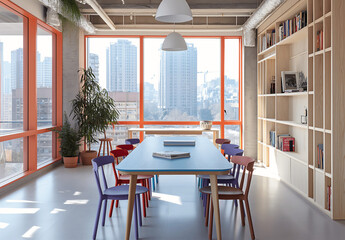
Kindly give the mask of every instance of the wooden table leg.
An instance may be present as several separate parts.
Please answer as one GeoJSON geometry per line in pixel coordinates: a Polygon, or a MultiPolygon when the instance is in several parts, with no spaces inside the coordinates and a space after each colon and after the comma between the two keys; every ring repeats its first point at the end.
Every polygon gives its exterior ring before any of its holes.
{"type": "Polygon", "coordinates": [[[216,147],[219,148],[219,146],[220,145],[216,144],[216,139],[219,138],[219,131],[213,131],[213,142],[216,147]]]}
{"type": "MultiPolygon", "coordinates": [[[[217,175],[210,175],[211,187],[212,197],[212,201],[214,209],[214,216],[216,225],[217,239],[220,240],[221,240],[221,227],[220,218],[219,205],[218,190],[217,179],[217,175]]],[[[208,223],[211,224],[213,223],[208,223]]]]}
{"type": "Polygon", "coordinates": [[[131,175],[130,178],[129,194],[128,199],[128,205],[127,218],[126,231],[126,235],[125,239],[128,240],[129,240],[130,236],[131,226],[132,221],[133,209],[135,198],[136,187],[137,179],[137,175],[131,175]]]}
{"type": "Polygon", "coordinates": [[[128,138],[131,139],[132,137],[132,131],[130,130],[128,130],[128,138]]]}

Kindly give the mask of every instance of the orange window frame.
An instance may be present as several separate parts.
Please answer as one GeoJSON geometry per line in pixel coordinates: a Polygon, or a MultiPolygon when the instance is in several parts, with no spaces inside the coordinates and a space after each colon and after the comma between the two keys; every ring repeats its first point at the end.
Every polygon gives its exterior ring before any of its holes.
{"type": "Polygon", "coordinates": [[[12,2],[8,0],[0,0],[0,6],[13,13],[23,18],[23,116],[23,130],[12,134],[0,136],[0,142],[8,141],[20,138],[23,138],[23,172],[14,178],[6,180],[0,183],[0,188],[4,187],[56,162],[62,159],[58,152],[58,143],[56,139],[56,133],[53,131],[52,144],[52,160],[45,165],[39,168],[37,166],[37,135],[49,132],[54,128],[62,125],[62,33],[50,26],[12,2]],[[52,73],[53,78],[52,81],[52,106],[53,110],[52,123],[53,127],[37,129],[37,101],[36,78],[36,48],[37,30],[38,26],[52,33],[53,38],[52,73]]]}
{"type": "MultiPolygon", "coordinates": [[[[213,125],[219,125],[220,127],[221,138],[224,138],[225,126],[234,125],[240,127],[240,142],[241,148],[243,145],[243,126],[242,122],[243,104],[242,89],[243,79],[242,56],[243,52],[242,47],[242,36],[183,36],[186,38],[216,38],[220,39],[221,43],[221,84],[221,121],[213,121],[213,125]],[[239,39],[239,111],[239,120],[224,120],[224,109],[225,105],[224,98],[225,85],[224,87],[225,67],[225,39],[239,39]]],[[[144,38],[163,38],[167,36],[163,35],[96,35],[84,35],[84,67],[87,68],[87,38],[139,38],[140,42],[139,47],[139,62],[139,82],[139,121],[119,121],[119,125],[138,125],[142,128],[145,125],[199,125],[199,121],[145,121],[144,118],[144,49],[144,38]]],[[[144,133],[140,131],[140,140],[142,141],[144,137],[144,133]]]]}

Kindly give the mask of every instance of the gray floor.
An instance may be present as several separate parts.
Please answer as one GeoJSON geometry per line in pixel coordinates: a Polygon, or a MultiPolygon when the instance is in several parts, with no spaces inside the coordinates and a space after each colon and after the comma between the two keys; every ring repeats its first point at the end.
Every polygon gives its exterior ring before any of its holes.
{"type": "MultiPolygon", "coordinates": [[[[80,166],[74,169],[67,169],[59,167],[38,178],[27,183],[15,191],[2,196],[0,200],[0,240],[28,239],[61,240],[91,239],[98,199],[98,195],[91,167],[80,166]]],[[[284,184],[273,178],[256,175],[253,180],[250,196],[250,201],[256,235],[257,239],[309,239],[318,240],[345,239],[345,222],[333,221],[315,207],[284,184]]],[[[148,210],[148,217],[143,221],[144,226],[140,228],[140,239],[207,239],[207,230],[204,226],[201,203],[196,186],[196,178],[192,176],[161,176],[159,186],[156,192],[148,210]]],[[[221,201],[221,218],[223,239],[251,239],[248,226],[242,227],[240,223],[240,214],[231,201],[221,201]]],[[[115,211],[112,219],[107,218],[105,227],[100,226],[96,239],[124,239],[127,201],[122,201],[119,208],[115,211]]],[[[132,229],[131,239],[134,239],[134,229],[132,229]]],[[[212,238],[216,239],[215,232],[212,238]]]]}

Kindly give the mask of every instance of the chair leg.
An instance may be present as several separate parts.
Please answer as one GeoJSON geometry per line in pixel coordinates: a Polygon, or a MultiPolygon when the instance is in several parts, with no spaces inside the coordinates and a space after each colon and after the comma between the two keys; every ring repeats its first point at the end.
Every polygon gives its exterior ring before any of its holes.
{"type": "Polygon", "coordinates": [[[116,200],[115,207],[118,208],[119,204],[119,200],[116,200]]]}
{"type": "Polygon", "coordinates": [[[145,195],[146,196],[144,192],[142,195],[142,202],[143,212],[143,216],[146,217],[146,200],[145,197],[146,199],[145,195]]]}
{"type": "Polygon", "coordinates": [[[105,202],[103,210],[103,215],[102,226],[106,225],[105,224],[105,219],[107,207],[107,201],[109,200],[105,200],[105,202]]]}
{"type": "Polygon", "coordinates": [[[154,190],[155,192],[155,180],[153,176],[152,181],[153,192],[154,190]]]}
{"type": "Polygon", "coordinates": [[[95,240],[96,238],[96,237],[98,226],[99,218],[102,205],[102,203],[103,199],[100,199],[99,202],[98,209],[97,211],[95,225],[94,224],[93,239],[95,240]]]}
{"type": "MultiPolygon", "coordinates": [[[[137,208],[137,201],[134,201],[134,212],[133,210],[135,225],[135,229],[136,239],[140,238],[139,237],[138,228],[138,220],[137,213],[138,215],[137,208]]],[[[136,200],[136,195],[135,198],[136,200]]]]}
{"type": "Polygon", "coordinates": [[[241,216],[242,226],[245,226],[245,220],[244,211],[243,200],[241,199],[239,199],[240,210],[241,216]]]}
{"type": "Polygon", "coordinates": [[[249,203],[248,199],[243,200],[245,201],[246,210],[247,214],[248,221],[251,234],[251,236],[252,240],[256,239],[255,238],[253,225],[250,211],[249,203]]]}
{"type": "Polygon", "coordinates": [[[210,199],[210,213],[209,224],[208,222],[209,226],[208,225],[209,229],[208,234],[209,240],[212,240],[213,223],[213,208],[212,199],[210,199]]]}
{"type": "Polygon", "coordinates": [[[110,219],[112,216],[114,204],[114,200],[112,200],[111,203],[110,208],[109,215],[110,219]]]}
{"type": "Polygon", "coordinates": [[[150,183],[149,179],[146,180],[147,184],[147,188],[150,190],[147,192],[148,196],[148,200],[151,200],[151,196],[150,191],[151,193],[150,188],[150,183]]]}
{"type": "Polygon", "coordinates": [[[156,183],[158,184],[159,182],[159,178],[158,180],[159,176],[160,175],[155,175],[156,179],[156,183]]]}
{"type": "Polygon", "coordinates": [[[137,194],[136,199],[138,207],[138,212],[139,222],[139,226],[142,226],[142,220],[141,209],[140,196],[138,195],[137,194]]]}
{"type": "Polygon", "coordinates": [[[210,196],[211,195],[207,194],[207,200],[206,209],[205,224],[206,228],[208,226],[209,214],[209,210],[210,206],[209,208],[210,204],[210,196]]]}

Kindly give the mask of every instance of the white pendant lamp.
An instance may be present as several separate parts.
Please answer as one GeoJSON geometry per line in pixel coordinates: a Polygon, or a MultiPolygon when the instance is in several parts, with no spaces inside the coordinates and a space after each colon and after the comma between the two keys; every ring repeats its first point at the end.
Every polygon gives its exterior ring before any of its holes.
{"type": "Polygon", "coordinates": [[[157,10],[155,18],[157,21],[169,23],[179,23],[191,21],[193,19],[192,15],[191,10],[186,0],[162,0],[157,10]]]}
{"type": "Polygon", "coordinates": [[[185,41],[183,37],[178,33],[176,32],[172,32],[166,37],[162,45],[162,50],[165,51],[183,51],[187,50],[187,46],[185,41]]]}

